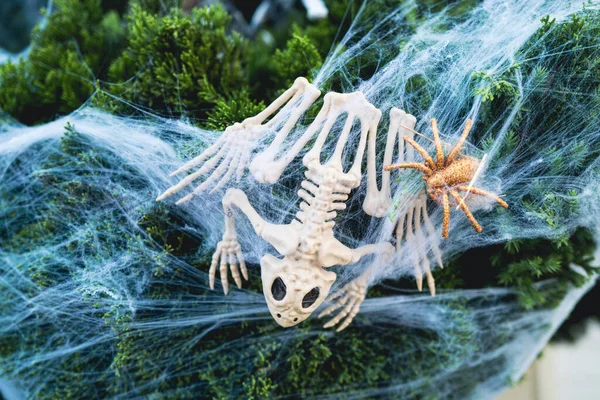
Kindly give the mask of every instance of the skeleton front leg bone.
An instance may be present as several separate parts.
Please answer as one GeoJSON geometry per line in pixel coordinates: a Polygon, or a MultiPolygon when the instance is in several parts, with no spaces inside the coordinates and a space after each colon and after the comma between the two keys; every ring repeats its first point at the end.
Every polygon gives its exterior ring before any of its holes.
{"type": "MultiPolygon", "coordinates": [[[[414,137],[415,117],[397,108],[392,108],[390,112],[390,123],[387,136],[381,172],[381,190],[377,183],[376,134],[369,136],[367,159],[367,194],[362,207],[366,214],[378,217],[384,217],[389,211],[392,203],[390,173],[382,167],[392,161],[396,142],[398,143],[397,154],[398,162],[414,161],[414,151],[411,147],[405,148],[403,136],[414,137]]],[[[435,232],[428,215],[426,205],[426,196],[424,192],[417,196],[412,205],[405,214],[399,217],[395,230],[397,251],[400,252],[403,247],[410,245],[412,250],[416,253],[412,258],[418,291],[422,291],[422,277],[425,273],[431,295],[435,295],[435,283],[431,270],[428,255],[430,250],[425,248],[427,242],[422,228],[423,224],[430,238],[436,238],[435,232]],[[404,237],[408,240],[403,242],[404,237]]],[[[330,315],[339,309],[341,310],[334,318],[324,325],[325,328],[331,327],[343,321],[336,331],[341,331],[348,326],[359,311],[361,303],[365,299],[367,290],[374,268],[378,261],[375,261],[357,278],[347,284],[330,298],[333,303],[321,313],[319,317],[330,315]]],[[[431,250],[440,268],[443,268],[441,253],[438,246],[436,239],[432,239],[431,250]]]]}
{"type": "Polygon", "coordinates": [[[214,253],[209,271],[209,280],[210,288],[214,290],[214,283],[217,265],[220,264],[220,275],[224,293],[228,294],[227,264],[233,277],[239,289],[243,285],[239,275],[238,262],[244,279],[248,280],[248,273],[235,230],[234,207],[239,209],[250,221],[256,233],[275,248],[282,255],[289,254],[294,251],[298,244],[298,231],[291,225],[280,225],[269,223],[262,218],[250,203],[245,193],[238,189],[231,188],[227,190],[222,202],[225,216],[225,231],[222,239],[217,245],[214,253]]]}
{"type": "Polygon", "coordinates": [[[378,187],[377,180],[377,160],[376,149],[377,146],[375,134],[369,137],[367,165],[367,192],[365,200],[363,204],[363,210],[369,215],[376,217],[384,217],[389,211],[392,200],[390,176],[390,171],[387,171],[382,167],[392,162],[396,141],[398,144],[397,159],[403,161],[410,161],[414,160],[414,150],[410,147],[405,149],[403,137],[405,135],[412,138],[414,134],[412,130],[417,122],[415,117],[397,108],[390,109],[390,121],[387,136],[382,166],[379,170],[381,177],[381,191],[378,187]]]}
{"type": "MultiPolygon", "coordinates": [[[[415,117],[397,108],[392,108],[390,112],[390,121],[381,171],[381,191],[378,187],[377,182],[376,141],[374,136],[369,138],[369,144],[367,164],[367,194],[363,206],[365,212],[376,217],[382,217],[388,213],[392,202],[391,191],[390,173],[382,167],[392,160],[396,141],[398,145],[397,158],[398,162],[414,162],[414,151],[412,147],[405,148],[403,137],[414,138],[415,117]]],[[[430,269],[427,253],[421,250],[425,244],[425,236],[421,228],[421,215],[428,234],[433,235],[433,227],[428,217],[424,194],[420,194],[415,201],[414,206],[410,208],[405,215],[400,216],[396,230],[397,245],[399,248],[403,238],[404,225],[407,224],[407,239],[412,239],[416,246],[416,251],[420,252],[415,263],[415,274],[417,282],[417,287],[421,290],[423,272],[427,275],[431,295],[435,293],[434,281],[430,269]]],[[[439,266],[443,268],[440,251],[437,242],[433,242],[432,249],[439,266]]]]}
{"type": "Polygon", "coordinates": [[[188,202],[194,197],[210,188],[212,193],[226,185],[235,176],[238,184],[248,167],[257,180],[264,183],[273,183],[277,181],[284,169],[311,138],[314,132],[306,132],[291,150],[279,159],[275,159],[285,139],[296,125],[300,118],[304,114],[320,95],[320,91],[304,78],[297,78],[292,87],[287,90],[260,113],[226,128],[218,140],[199,155],[176,170],[170,176],[174,176],[200,166],[197,170],[184,178],[168,189],[155,200],[160,201],[184,189],[205,174],[209,175],[194,191],[178,200],[177,204],[188,202]],[[263,141],[268,140],[272,132],[276,132],[274,140],[267,149],[252,159],[255,150],[263,141]]]}
{"type": "MultiPolygon", "coordinates": [[[[428,285],[431,295],[435,295],[435,282],[431,272],[428,254],[432,252],[439,266],[443,269],[441,253],[436,241],[433,242],[430,249],[426,247],[425,235],[423,231],[423,224],[427,232],[430,240],[437,240],[437,236],[427,214],[426,206],[427,194],[423,191],[412,203],[412,207],[399,218],[395,231],[396,237],[396,249],[398,253],[409,246],[411,252],[415,251],[412,261],[417,283],[418,290],[422,291],[422,274],[426,273],[428,285]]],[[[327,300],[333,303],[319,314],[319,318],[331,315],[339,309],[339,313],[323,326],[329,328],[341,323],[335,331],[339,332],[349,326],[353,319],[358,314],[361,305],[366,297],[367,290],[375,272],[376,266],[380,264],[382,260],[376,259],[361,275],[344,286],[327,300]]]]}

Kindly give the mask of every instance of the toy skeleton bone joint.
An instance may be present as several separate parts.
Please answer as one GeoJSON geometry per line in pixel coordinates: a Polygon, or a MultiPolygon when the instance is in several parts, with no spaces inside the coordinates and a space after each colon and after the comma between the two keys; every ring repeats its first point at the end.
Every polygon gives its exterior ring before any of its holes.
{"type": "MultiPolygon", "coordinates": [[[[283,143],[302,116],[320,95],[320,91],[303,78],[298,78],[290,88],[259,114],[227,128],[216,143],[177,170],[172,176],[201,166],[158,197],[159,201],[178,192],[203,175],[210,174],[193,192],[181,198],[176,204],[181,204],[210,189],[212,193],[225,186],[234,177],[239,183],[247,168],[260,183],[272,184],[278,181],[284,170],[307,144],[315,138],[311,149],[304,155],[305,177],[297,193],[301,201],[295,218],[288,224],[272,224],[262,218],[254,208],[242,190],[230,187],[224,194],[222,202],[225,218],[225,231],[215,250],[209,272],[210,288],[214,288],[215,275],[218,267],[225,295],[229,290],[228,270],[239,288],[242,284],[241,276],[248,280],[248,273],[235,229],[234,209],[241,211],[250,221],[256,233],[275,248],[282,258],[267,253],[260,260],[263,291],[271,314],[278,324],[284,327],[293,326],[306,319],[326,299],[337,275],[326,268],[353,264],[369,254],[378,255],[373,262],[390,262],[396,249],[390,242],[375,243],[352,249],[336,240],[334,228],[337,212],[345,209],[349,194],[361,184],[363,159],[367,146],[367,193],[362,208],[367,215],[380,218],[388,213],[392,203],[390,171],[395,168],[413,168],[421,170],[428,176],[427,189],[430,195],[446,209],[449,194],[439,184],[439,175],[449,163],[440,162],[438,170],[414,162],[413,146],[429,163],[430,157],[413,141],[416,118],[394,107],[390,112],[390,121],[382,167],[377,169],[376,146],[377,129],[381,114],[360,92],[345,94],[331,92],[324,96],[323,105],[313,122],[288,149],[283,149],[283,143]],[[337,138],[333,152],[324,163],[321,159],[323,147],[337,120],[345,114],[347,118],[337,138]],[[361,128],[353,158],[348,165],[344,165],[343,153],[356,120],[361,128]],[[273,140],[263,151],[253,154],[263,136],[275,132],[273,140]],[[398,142],[396,165],[391,164],[398,142]],[[378,171],[381,175],[381,190],[377,182],[378,171]],[[404,141],[413,145],[405,149],[404,141]]],[[[358,312],[369,284],[370,272],[369,268],[331,297],[332,303],[319,317],[341,310],[324,327],[338,326],[338,331],[347,327],[358,312]]],[[[403,236],[422,244],[425,240],[424,228],[428,235],[436,236],[426,208],[427,195],[424,190],[410,201],[414,201],[409,211],[398,219],[395,231],[397,249],[402,245],[403,236]]],[[[425,246],[419,245],[414,267],[419,291],[422,286],[422,275],[426,275],[431,294],[435,295],[435,284],[425,246]]],[[[442,256],[436,241],[430,249],[441,268],[442,256]]],[[[480,190],[479,194],[496,196],[480,190]]],[[[444,227],[446,233],[446,213],[444,213],[444,227]]]]}

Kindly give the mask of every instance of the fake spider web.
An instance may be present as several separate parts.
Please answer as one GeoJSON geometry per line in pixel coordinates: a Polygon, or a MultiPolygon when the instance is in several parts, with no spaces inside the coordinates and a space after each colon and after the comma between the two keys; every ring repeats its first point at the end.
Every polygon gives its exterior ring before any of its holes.
{"type": "MultiPolygon", "coordinates": [[[[5,122],[0,133],[1,203],[0,350],[3,358],[0,375],[30,397],[168,397],[246,397],[249,392],[273,397],[418,398],[490,398],[520,377],[592,282],[564,293],[551,281],[537,284],[543,295],[560,298],[555,308],[524,311],[514,289],[445,290],[440,280],[436,297],[386,288],[382,296],[367,298],[351,327],[340,335],[324,329],[314,316],[299,328],[283,330],[271,320],[258,286],[260,257],[273,249],[255,235],[249,223],[240,221],[237,234],[250,268],[250,289],[232,290],[228,296],[208,289],[206,264],[224,229],[220,194],[200,196],[182,208],[154,203],[156,196],[175,182],[168,174],[215,141],[219,134],[139,111],[129,117],[116,117],[87,106],[69,116],[35,128],[5,122]],[[345,385],[343,380],[327,382],[345,362],[358,371],[363,364],[375,365],[364,379],[345,385]],[[291,389],[289,370],[299,379],[313,379],[300,393],[291,389]],[[312,364],[293,364],[299,352],[312,355],[312,364]],[[180,256],[181,248],[196,248],[195,256],[180,256]],[[329,350],[320,354],[324,342],[329,350]]],[[[477,235],[461,213],[453,209],[450,238],[439,243],[445,261],[471,248],[519,238],[555,238],[580,226],[596,229],[599,221],[597,154],[589,154],[585,168],[577,172],[569,165],[550,171],[549,149],[566,156],[583,140],[590,148],[598,148],[598,115],[584,111],[594,103],[575,104],[558,119],[551,132],[532,132],[530,141],[503,155],[502,149],[520,117],[520,106],[544,86],[537,75],[513,70],[519,99],[488,125],[478,124],[484,95],[473,96],[473,71],[485,71],[490,76],[501,74],[526,59],[533,34],[540,26],[540,18],[548,14],[562,22],[583,8],[581,3],[487,0],[476,7],[462,20],[452,19],[452,7],[430,18],[409,35],[407,18],[417,5],[409,1],[382,15],[362,12],[312,82],[318,87],[347,93],[359,90],[383,113],[378,138],[383,139],[391,107],[401,108],[418,117],[416,129],[429,137],[428,119],[436,117],[445,142],[454,144],[466,117],[474,118],[474,134],[464,152],[487,160],[486,169],[477,182],[498,193],[505,193],[510,209],[498,211],[484,204],[472,207],[485,232],[477,235]],[[548,193],[570,198],[578,206],[554,208],[552,225],[534,211],[548,202],[548,193]],[[352,62],[359,59],[381,64],[370,77],[359,77],[366,65],[352,62]],[[420,90],[409,90],[417,81],[425,82],[420,90]]],[[[405,174],[394,185],[394,208],[382,219],[365,218],[360,206],[366,189],[364,179],[338,223],[337,235],[351,247],[388,239],[395,221],[408,207],[405,202],[424,187],[419,173],[405,174]]],[[[304,171],[299,156],[273,186],[257,183],[247,173],[241,184],[264,219],[278,223],[288,223],[297,210],[296,189],[304,171]]],[[[415,247],[408,240],[394,264],[376,264],[371,285],[387,279],[411,278],[415,247]]],[[[373,260],[369,258],[354,265],[337,269],[336,290],[356,276],[373,260]]],[[[305,115],[283,145],[289,149],[311,121],[305,115]]],[[[442,215],[438,207],[430,206],[430,218],[439,233],[442,215]]],[[[549,110],[534,107],[526,112],[533,119],[542,119],[549,110]]],[[[266,149],[274,135],[268,131],[254,150],[266,149]]],[[[432,152],[433,146],[421,138],[418,142],[432,152]]],[[[563,50],[549,47],[546,54],[563,50]]]]}

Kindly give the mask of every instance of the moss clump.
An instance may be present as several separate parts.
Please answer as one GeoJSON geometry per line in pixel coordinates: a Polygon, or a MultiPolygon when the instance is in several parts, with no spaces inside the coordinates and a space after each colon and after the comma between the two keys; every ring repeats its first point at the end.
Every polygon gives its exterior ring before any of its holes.
{"type": "MultiPolygon", "coordinates": [[[[206,124],[210,128],[217,129],[255,114],[263,105],[262,100],[269,100],[298,76],[310,76],[321,64],[322,56],[308,38],[299,33],[283,35],[271,46],[259,41],[250,41],[230,29],[231,18],[221,5],[193,9],[191,13],[185,13],[176,7],[167,7],[165,2],[131,1],[129,7],[115,2],[58,0],[55,11],[49,17],[46,25],[33,30],[30,58],[0,66],[0,108],[21,122],[32,124],[48,121],[62,114],[67,114],[84,104],[97,89],[164,115],[188,117],[206,124]],[[268,87],[257,83],[256,76],[269,76],[268,87]]],[[[103,106],[113,112],[125,112],[124,107],[106,97],[95,106],[103,106]]]]}
{"type": "Polygon", "coordinates": [[[88,100],[94,91],[95,79],[102,79],[106,76],[108,64],[120,53],[124,33],[118,13],[114,11],[105,11],[100,0],[55,0],[56,11],[48,16],[45,26],[37,26],[32,33],[31,48],[28,59],[23,59],[15,63],[10,62],[0,66],[0,108],[24,123],[31,124],[50,120],[61,114],[69,113],[88,100]]]}
{"type": "Polygon", "coordinates": [[[124,51],[110,67],[108,77],[110,82],[114,83],[108,90],[122,98],[167,114],[201,116],[203,111],[211,108],[225,96],[232,97],[235,92],[248,86],[245,74],[246,58],[246,41],[235,32],[228,34],[227,29],[231,18],[221,6],[194,9],[191,15],[184,14],[181,10],[174,8],[164,17],[149,12],[136,5],[132,9],[128,19],[128,42],[124,51]]]}

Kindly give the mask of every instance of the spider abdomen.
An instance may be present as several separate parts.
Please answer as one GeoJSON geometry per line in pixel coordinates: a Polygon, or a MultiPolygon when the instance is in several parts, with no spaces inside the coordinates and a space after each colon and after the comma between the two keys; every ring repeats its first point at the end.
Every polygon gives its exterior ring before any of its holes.
{"type": "Polygon", "coordinates": [[[471,181],[478,167],[478,160],[466,156],[465,158],[455,159],[447,166],[431,174],[427,180],[427,184],[430,189],[441,189],[445,187],[452,187],[457,185],[466,183],[471,181]]]}

